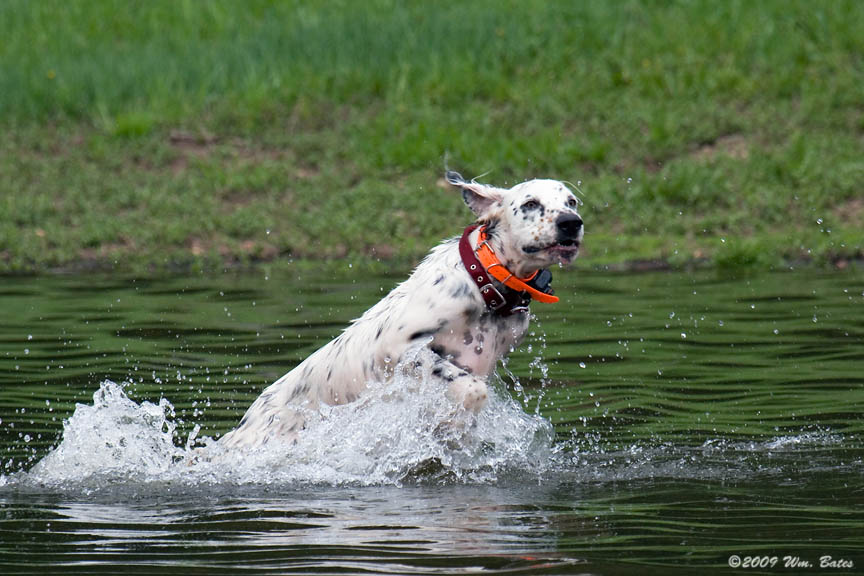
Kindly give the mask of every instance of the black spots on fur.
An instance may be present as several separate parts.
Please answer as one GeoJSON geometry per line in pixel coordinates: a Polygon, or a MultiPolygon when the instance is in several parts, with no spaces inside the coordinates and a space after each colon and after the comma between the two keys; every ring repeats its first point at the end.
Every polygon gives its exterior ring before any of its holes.
{"type": "Polygon", "coordinates": [[[469,330],[466,330],[463,336],[463,343],[466,345],[470,345],[473,341],[474,338],[469,330]]]}
{"type": "Polygon", "coordinates": [[[474,348],[474,350],[475,354],[480,355],[482,355],[483,351],[483,346],[481,345],[479,345],[474,348]]]}
{"type": "Polygon", "coordinates": [[[454,299],[463,299],[468,297],[471,293],[474,287],[469,285],[465,283],[460,283],[450,291],[450,297],[454,299]]]}
{"type": "Polygon", "coordinates": [[[489,312],[485,305],[481,299],[480,305],[474,306],[470,306],[463,310],[462,316],[467,324],[474,324],[481,318],[483,314],[489,312]]]}
{"type": "Polygon", "coordinates": [[[449,372],[445,373],[445,369],[441,366],[436,366],[432,371],[432,375],[435,377],[440,378],[449,383],[455,381],[455,376],[449,372]]]}
{"type": "Polygon", "coordinates": [[[485,223],[485,231],[488,238],[495,237],[497,232],[498,227],[500,224],[500,220],[496,217],[489,217],[485,223]]]}
{"type": "Polygon", "coordinates": [[[411,341],[419,339],[426,339],[432,336],[436,333],[437,329],[427,329],[412,333],[409,338],[411,341]]]}
{"type": "Polygon", "coordinates": [[[435,354],[443,358],[452,358],[453,354],[444,347],[438,344],[434,344],[430,346],[430,350],[435,354]]]}
{"type": "Polygon", "coordinates": [[[380,325],[376,333],[375,340],[381,339],[380,338],[384,328],[384,324],[380,325]]]}
{"type": "Polygon", "coordinates": [[[333,370],[331,366],[328,370],[327,374],[326,379],[328,382],[331,380],[333,370]]]}
{"type": "Polygon", "coordinates": [[[287,400],[286,404],[289,404],[293,401],[307,394],[311,387],[311,383],[307,381],[300,384],[296,385],[294,389],[287,400]]]}
{"type": "Polygon", "coordinates": [[[480,333],[499,332],[508,329],[508,323],[513,317],[504,317],[498,314],[489,313],[486,309],[479,320],[479,324],[478,329],[480,333]]]}
{"type": "Polygon", "coordinates": [[[433,285],[437,285],[436,286],[443,282],[445,280],[445,276],[444,275],[440,275],[433,281],[433,285]]]}
{"type": "Polygon", "coordinates": [[[438,332],[446,326],[449,322],[445,319],[438,319],[436,327],[432,328],[428,328],[414,332],[409,336],[409,340],[412,341],[420,339],[426,339],[434,336],[438,332]]]}
{"type": "Polygon", "coordinates": [[[532,218],[538,215],[542,218],[545,214],[545,208],[542,203],[536,200],[529,199],[520,206],[519,210],[526,216],[532,215],[532,218]]]}
{"type": "Polygon", "coordinates": [[[240,427],[244,426],[248,421],[249,417],[248,413],[244,415],[241,420],[239,426],[240,427]]]}
{"type": "Polygon", "coordinates": [[[338,336],[334,341],[333,339],[331,350],[331,354],[335,354],[339,352],[343,345],[344,337],[344,333],[338,336]]]}

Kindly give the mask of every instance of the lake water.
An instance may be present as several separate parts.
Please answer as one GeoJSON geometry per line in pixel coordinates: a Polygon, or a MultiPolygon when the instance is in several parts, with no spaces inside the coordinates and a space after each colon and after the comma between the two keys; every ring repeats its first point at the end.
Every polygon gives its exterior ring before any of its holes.
{"type": "Polygon", "coordinates": [[[0,292],[0,574],[178,573],[191,574],[353,573],[659,574],[734,573],[729,564],[760,562],[764,568],[737,568],[748,573],[859,573],[864,566],[864,273],[808,270],[733,276],[714,272],[629,274],[578,270],[555,274],[560,305],[533,305],[538,317],[530,335],[504,368],[489,408],[459,431],[436,435],[442,395],[425,382],[374,383],[365,402],[328,411],[310,425],[297,447],[206,459],[194,451],[235,425],[259,391],[324,343],[404,277],[405,271],[382,276],[356,267],[318,269],[294,264],[278,271],[145,279],[98,275],[3,278],[0,292]]]}

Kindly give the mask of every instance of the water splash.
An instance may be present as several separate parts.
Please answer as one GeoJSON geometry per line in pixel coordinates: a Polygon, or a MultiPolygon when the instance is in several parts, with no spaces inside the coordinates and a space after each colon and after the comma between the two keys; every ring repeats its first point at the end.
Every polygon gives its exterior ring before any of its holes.
{"type": "Polygon", "coordinates": [[[72,416],[65,422],[62,442],[28,471],[0,477],[0,487],[11,485],[89,492],[121,485],[195,486],[210,485],[370,485],[416,483],[494,483],[503,478],[536,481],[558,477],[585,483],[665,478],[690,479],[742,478],[760,475],[782,475],[801,468],[864,470],[860,451],[851,452],[843,462],[837,462],[836,451],[824,448],[848,444],[861,445],[857,438],[820,430],[751,441],[717,438],[696,446],[640,442],[627,446],[610,446],[602,435],[573,432],[572,438],[556,443],[553,426],[545,418],[528,412],[507,393],[502,380],[491,388],[487,406],[477,414],[456,407],[428,374],[397,370],[397,376],[387,383],[373,382],[357,402],[312,413],[296,444],[288,445],[275,440],[255,450],[229,451],[209,438],[198,439],[198,426],[185,438],[179,438],[173,420],[174,409],[168,400],[137,403],[128,397],[122,385],[106,380],[94,395],[92,404],[78,404],[72,416]]]}
{"type": "Polygon", "coordinates": [[[677,444],[672,442],[641,443],[609,447],[600,435],[574,435],[567,441],[556,445],[554,470],[565,471],[570,479],[582,482],[612,482],[667,478],[693,480],[730,480],[759,477],[785,478],[799,475],[802,470],[840,471],[864,473],[864,457],[857,437],[815,428],[791,435],[751,440],[723,438],[710,439],[696,445],[677,444]],[[838,446],[854,445],[845,459],[838,459],[838,446]]]}
{"type": "Polygon", "coordinates": [[[432,378],[403,373],[387,383],[373,382],[358,402],[325,408],[308,416],[307,427],[292,446],[274,440],[257,449],[231,453],[210,438],[197,438],[198,426],[186,439],[178,438],[171,417],[174,408],[164,397],[158,404],[133,402],[126,394],[122,385],[109,381],[103,382],[90,405],[78,404],[72,417],[65,422],[62,442],[31,469],[3,479],[0,484],[13,482],[58,488],[81,487],[87,489],[120,483],[243,484],[396,484],[421,481],[493,482],[502,473],[517,471],[541,474],[550,457],[554,435],[551,424],[541,417],[527,414],[504,390],[491,393],[486,408],[476,415],[452,404],[432,378]]]}
{"type": "Polygon", "coordinates": [[[84,479],[93,479],[99,482],[116,482],[163,474],[184,458],[184,451],[174,445],[175,424],[168,418],[174,409],[166,399],[161,399],[158,405],[148,402],[137,404],[127,396],[122,386],[106,380],[94,395],[92,405],[78,404],[72,416],[65,422],[62,442],[31,469],[30,478],[40,484],[57,485],[84,479]]]}

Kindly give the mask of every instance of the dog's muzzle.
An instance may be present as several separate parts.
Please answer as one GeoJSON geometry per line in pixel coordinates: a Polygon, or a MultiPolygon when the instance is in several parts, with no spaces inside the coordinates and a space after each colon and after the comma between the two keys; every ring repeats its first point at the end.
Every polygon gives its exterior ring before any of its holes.
{"type": "Polygon", "coordinates": [[[579,242],[581,231],[583,226],[583,222],[580,216],[575,214],[562,214],[556,221],[558,240],[561,245],[571,245],[579,242]]]}

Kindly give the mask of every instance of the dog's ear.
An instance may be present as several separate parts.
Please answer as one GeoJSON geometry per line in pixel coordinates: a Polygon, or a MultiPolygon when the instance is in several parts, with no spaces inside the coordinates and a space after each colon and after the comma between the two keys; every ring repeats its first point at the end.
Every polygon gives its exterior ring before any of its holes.
{"type": "Polygon", "coordinates": [[[472,211],[478,218],[486,214],[491,206],[502,199],[502,190],[494,187],[481,184],[474,181],[467,181],[457,172],[449,170],[445,172],[445,179],[452,185],[461,188],[464,201],[472,211]]]}

